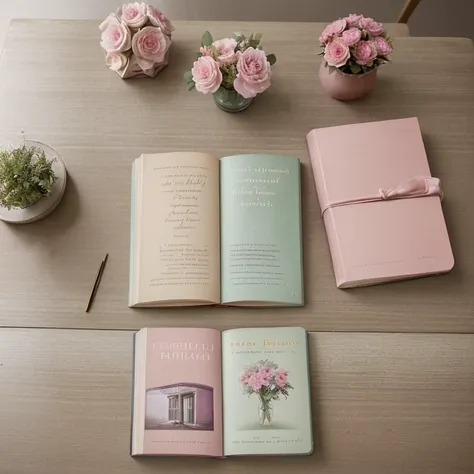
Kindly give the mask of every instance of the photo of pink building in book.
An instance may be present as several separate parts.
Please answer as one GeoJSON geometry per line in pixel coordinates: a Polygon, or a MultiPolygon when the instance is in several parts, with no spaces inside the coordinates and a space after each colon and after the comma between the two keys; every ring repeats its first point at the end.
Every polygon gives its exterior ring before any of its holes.
{"type": "Polygon", "coordinates": [[[145,430],[203,430],[214,431],[213,391],[213,388],[205,385],[183,382],[170,385],[152,388],[146,390],[145,426],[145,430]]]}

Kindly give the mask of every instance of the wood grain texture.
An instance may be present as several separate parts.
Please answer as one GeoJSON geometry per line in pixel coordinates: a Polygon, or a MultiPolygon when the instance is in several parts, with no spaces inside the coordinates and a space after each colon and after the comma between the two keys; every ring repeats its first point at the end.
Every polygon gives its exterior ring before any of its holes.
{"type": "Polygon", "coordinates": [[[474,435],[474,335],[363,334],[357,333],[310,333],[310,348],[313,412],[316,451],[311,457],[254,459],[248,458],[223,460],[175,458],[150,459],[143,461],[132,460],[129,455],[132,347],[132,333],[127,331],[106,331],[2,329],[0,333],[0,438],[1,472],[7,474],[94,474],[101,472],[119,474],[163,472],[184,473],[282,473],[286,472],[336,474],[412,474],[473,473],[474,455],[471,448],[474,435]]]}
{"type": "Polygon", "coordinates": [[[474,332],[474,227],[471,186],[474,169],[474,54],[471,40],[444,38],[396,38],[392,64],[381,67],[379,82],[373,95],[361,102],[343,103],[332,100],[322,91],[317,78],[320,24],[177,22],[169,66],[153,80],[122,80],[105,67],[103,53],[99,47],[96,21],[14,21],[11,26],[0,63],[0,141],[15,139],[23,128],[27,137],[49,143],[63,156],[69,172],[67,193],[57,210],[44,221],[21,227],[0,225],[0,326],[103,328],[138,328],[146,326],[198,326],[224,328],[247,326],[299,324],[311,330],[327,331],[474,332]],[[178,150],[206,151],[221,156],[242,153],[274,153],[299,156],[303,164],[304,253],[306,306],[298,309],[263,309],[255,310],[211,308],[189,309],[133,310],[127,309],[129,236],[130,173],[132,160],[142,153],[178,150]],[[311,128],[411,116],[419,116],[433,175],[440,177],[445,193],[444,209],[456,260],[456,267],[449,275],[361,289],[338,290],[335,285],[324,227],[321,219],[304,137],[311,128]],[[264,47],[278,56],[272,87],[243,114],[231,115],[218,110],[209,96],[188,92],[182,80],[183,72],[191,67],[201,34],[207,28],[218,38],[235,30],[264,32],[264,47]],[[110,256],[94,306],[88,315],[83,311],[99,260],[106,251],[110,256]],[[449,71],[445,66],[445,57],[450,57],[449,71]]]}

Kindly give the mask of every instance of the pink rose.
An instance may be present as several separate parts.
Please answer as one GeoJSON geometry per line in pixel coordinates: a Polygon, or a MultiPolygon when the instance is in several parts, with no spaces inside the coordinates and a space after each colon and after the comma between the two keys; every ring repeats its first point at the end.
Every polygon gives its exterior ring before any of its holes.
{"type": "Polygon", "coordinates": [[[148,20],[146,13],[146,4],[136,2],[134,3],[123,4],[121,8],[119,9],[118,14],[122,21],[130,27],[133,28],[139,28],[143,26],[148,20]]]}
{"type": "Polygon", "coordinates": [[[358,25],[359,22],[362,17],[363,19],[363,16],[362,15],[354,14],[349,14],[348,16],[344,18],[346,21],[347,25],[351,27],[354,26],[358,25]]]}
{"type": "Polygon", "coordinates": [[[341,34],[344,30],[346,28],[347,24],[345,19],[339,19],[328,25],[328,29],[329,31],[332,35],[336,35],[341,34]]]}
{"type": "Polygon", "coordinates": [[[327,45],[325,48],[324,58],[329,66],[340,67],[346,64],[350,57],[350,51],[348,46],[341,40],[335,40],[327,45]]]}
{"type": "Polygon", "coordinates": [[[131,33],[127,26],[119,21],[116,16],[112,14],[99,26],[101,33],[101,45],[104,50],[109,53],[117,53],[127,51],[131,46],[131,33]]]}
{"type": "Polygon", "coordinates": [[[324,44],[325,44],[330,41],[331,37],[332,39],[332,34],[329,28],[329,24],[323,31],[320,37],[319,36],[319,41],[324,44]]]}
{"type": "Polygon", "coordinates": [[[374,42],[370,41],[361,41],[355,45],[354,52],[354,57],[359,65],[366,65],[372,62],[376,58],[377,54],[377,50],[374,42]]]}
{"type": "Polygon", "coordinates": [[[106,63],[109,68],[114,71],[119,71],[123,69],[127,66],[128,62],[128,57],[121,53],[107,53],[106,58],[106,63]]]}
{"type": "MultiPolygon", "coordinates": [[[[204,93],[204,94],[217,92],[222,82],[223,77],[218,64],[211,56],[202,56],[195,61],[191,71],[195,86],[198,91],[204,93]]],[[[250,386],[250,379],[256,374],[254,374],[249,377],[248,382],[250,386]]]]}
{"type": "Polygon", "coordinates": [[[361,32],[358,28],[352,27],[342,33],[342,38],[344,43],[348,46],[354,45],[355,44],[360,41],[361,37],[361,32]]]}
{"type": "Polygon", "coordinates": [[[200,53],[204,56],[212,56],[212,48],[209,46],[203,46],[201,47],[200,48],[200,53]]]}
{"type": "Polygon", "coordinates": [[[345,19],[339,19],[328,25],[326,27],[323,31],[319,39],[321,43],[325,44],[329,42],[335,38],[332,37],[339,35],[343,32],[347,25],[345,19]]]}
{"type": "Polygon", "coordinates": [[[171,36],[172,31],[175,29],[172,24],[164,14],[153,6],[148,4],[146,8],[146,13],[152,25],[156,26],[161,28],[164,34],[171,36]]]}
{"type": "Polygon", "coordinates": [[[237,76],[234,82],[234,88],[239,94],[245,98],[255,97],[259,93],[263,92],[270,87],[271,71],[270,63],[268,62],[264,51],[250,47],[243,52],[238,51],[237,56],[238,60],[237,65],[237,76]]]}
{"type": "Polygon", "coordinates": [[[364,29],[369,33],[374,36],[378,36],[383,32],[384,26],[382,23],[377,22],[371,18],[368,18],[362,17],[359,22],[360,27],[364,29]]]}
{"type": "Polygon", "coordinates": [[[378,54],[385,56],[391,53],[393,49],[392,47],[385,38],[378,36],[379,37],[375,37],[373,41],[374,41],[376,48],[378,54]]]}
{"type": "Polygon", "coordinates": [[[149,26],[141,29],[133,36],[132,45],[132,50],[136,57],[138,65],[144,70],[150,69],[156,64],[163,63],[170,45],[171,41],[168,36],[163,33],[159,28],[149,26]]]}
{"type": "Polygon", "coordinates": [[[223,38],[225,39],[218,40],[212,43],[212,45],[218,52],[217,62],[222,66],[229,65],[235,63],[237,59],[235,51],[237,44],[236,40],[232,38],[223,38]]]}

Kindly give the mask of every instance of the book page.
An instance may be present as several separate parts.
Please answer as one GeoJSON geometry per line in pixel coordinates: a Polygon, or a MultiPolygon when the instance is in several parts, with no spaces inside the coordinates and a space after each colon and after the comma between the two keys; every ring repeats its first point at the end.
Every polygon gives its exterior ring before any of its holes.
{"type": "Polygon", "coordinates": [[[133,239],[135,245],[140,246],[137,257],[139,261],[134,273],[134,279],[138,289],[136,303],[146,304],[152,302],[184,304],[187,300],[191,304],[220,302],[219,225],[219,163],[217,158],[207,154],[190,152],[149,155],[143,155],[141,159],[141,183],[135,197],[138,201],[139,215],[136,219],[136,234],[133,239]]]}
{"type": "Polygon", "coordinates": [[[213,329],[167,328],[147,329],[145,384],[145,392],[137,395],[145,398],[144,403],[144,430],[143,455],[187,455],[222,456],[222,395],[221,372],[221,333],[213,329]]]}
{"type": "Polygon", "coordinates": [[[264,328],[242,329],[225,331],[222,336],[223,391],[224,405],[224,455],[310,454],[312,450],[312,422],[311,417],[307,343],[307,335],[304,328],[264,328]]]}
{"type": "Polygon", "coordinates": [[[222,303],[245,305],[272,305],[279,306],[303,304],[301,215],[300,202],[300,164],[297,158],[267,155],[241,155],[221,158],[221,285],[222,303]]]}

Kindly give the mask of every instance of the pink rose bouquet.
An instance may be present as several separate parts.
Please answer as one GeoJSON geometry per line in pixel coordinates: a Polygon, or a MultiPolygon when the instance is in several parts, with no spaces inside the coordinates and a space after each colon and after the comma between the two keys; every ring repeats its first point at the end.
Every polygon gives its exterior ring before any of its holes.
{"type": "Polygon", "coordinates": [[[174,29],[172,25],[162,12],[149,4],[136,2],[121,5],[115,14],[110,14],[99,26],[101,33],[101,46],[106,54],[106,63],[109,68],[117,73],[123,78],[139,76],[146,76],[153,77],[168,64],[168,54],[171,43],[171,33],[174,29]]]}
{"type": "Polygon", "coordinates": [[[262,50],[260,42],[262,34],[253,34],[247,37],[238,32],[231,37],[214,41],[210,33],[206,31],[202,38],[200,50],[197,54],[197,59],[194,63],[192,69],[185,74],[188,90],[195,89],[204,94],[212,93],[217,104],[219,99],[223,102],[229,101],[233,98],[238,100],[247,99],[248,103],[258,94],[263,92],[270,87],[272,72],[271,67],[276,61],[275,55],[266,53],[262,50]]]}
{"type": "Polygon", "coordinates": [[[332,70],[337,69],[346,74],[362,74],[372,71],[382,64],[389,62],[388,55],[393,51],[392,42],[384,30],[383,24],[375,21],[374,19],[355,14],[351,14],[346,17],[335,21],[327,26],[319,38],[323,52],[325,62],[332,70]]]}
{"type": "Polygon", "coordinates": [[[240,376],[240,381],[243,393],[249,396],[256,394],[259,399],[259,418],[260,424],[271,423],[272,411],[272,402],[280,400],[280,395],[283,395],[286,399],[289,395],[289,390],[294,388],[288,381],[288,371],[279,367],[276,363],[268,360],[262,360],[246,367],[240,376]]]}

